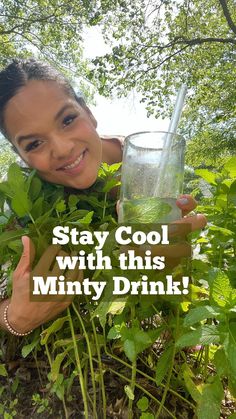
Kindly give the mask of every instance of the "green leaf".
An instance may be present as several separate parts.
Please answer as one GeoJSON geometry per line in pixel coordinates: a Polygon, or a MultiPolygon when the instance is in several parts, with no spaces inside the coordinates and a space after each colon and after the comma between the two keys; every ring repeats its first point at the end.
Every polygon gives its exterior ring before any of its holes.
{"type": "Polygon", "coordinates": [[[22,217],[28,214],[29,214],[30,211],[32,207],[32,203],[31,203],[27,194],[28,193],[23,190],[18,190],[14,195],[11,202],[11,206],[15,213],[20,217],[22,217]]]}
{"type": "Polygon", "coordinates": [[[138,408],[143,412],[147,410],[149,405],[149,401],[147,397],[143,396],[142,398],[138,400],[137,405],[138,408]]]}
{"type": "Polygon", "coordinates": [[[210,306],[199,306],[189,311],[184,320],[184,327],[192,326],[196,323],[206,319],[212,318],[216,318],[221,314],[221,310],[219,308],[210,306]]]}
{"type": "Polygon", "coordinates": [[[177,339],[176,345],[178,348],[182,348],[188,346],[194,346],[200,343],[201,333],[201,329],[199,326],[199,328],[195,330],[182,335],[178,340],[177,339]]]}
{"type": "Polygon", "coordinates": [[[50,335],[56,332],[62,328],[65,322],[69,320],[68,316],[67,316],[56,319],[47,329],[45,329],[41,334],[41,344],[44,345],[46,344],[50,335]]]}
{"type": "Polygon", "coordinates": [[[209,229],[210,233],[212,231],[216,233],[219,233],[224,236],[229,237],[229,236],[233,237],[234,235],[234,234],[231,230],[221,227],[217,226],[213,226],[213,225],[209,227],[209,229]]]}
{"type": "Polygon", "coordinates": [[[230,204],[231,203],[235,205],[236,205],[236,180],[231,184],[228,196],[228,200],[230,204]]]}
{"type": "Polygon", "coordinates": [[[216,368],[217,374],[221,377],[227,376],[228,372],[228,362],[223,348],[221,348],[217,350],[214,355],[214,364],[216,368]]]}
{"type": "Polygon", "coordinates": [[[92,315],[92,318],[97,317],[98,317],[101,324],[104,329],[106,322],[107,314],[110,313],[116,314],[123,311],[127,297],[124,298],[124,297],[119,300],[116,295],[115,297],[113,294],[113,281],[109,280],[109,274],[107,278],[105,275],[103,277],[104,280],[108,279],[107,280],[107,285],[106,285],[104,294],[103,299],[99,304],[95,310],[92,315]]]}
{"type": "Polygon", "coordinates": [[[6,376],[4,377],[8,376],[7,369],[6,371],[5,364],[0,364],[0,376],[6,376]]]}
{"type": "Polygon", "coordinates": [[[225,170],[227,170],[227,171],[231,177],[236,177],[236,157],[234,156],[230,158],[224,165],[225,170]]]}
{"type": "Polygon", "coordinates": [[[201,327],[201,331],[200,344],[205,345],[207,345],[219,343],[220,339],[220,334],[218,328],[218,326],[214,325],[205,325],[201,327]]]}
{"type": "Polygon", "coordinates": [[[167,347],[161,355],[157,363],[156,368],[156,372],[155,376],[156,378],[156,382],[157,386],[161,384],[170,367],[173,354],[174,346],[172,345],[168,347],[167,347]]]}
{"type": "Polygon", "coordinates": [[[51,379],[52,381],[56,381],[59,375],[59,371],[60,371],[61,364],[67,354],[67,351],[62,352],[64,353],[59,353],[54,360],[52,364],[51,371],[51,379]]]}
{"type": "Polygon", "coordinates": [[[197,409],[197,419],[219,419],[220,415],[221,402],[224,396],[223,388],[220,380],[217,375],[214,379],[213,383],[204,385],[202,391],[202,395],[199,403],[197,409]]]}
{"type": "Polygon", "coordinates": [[[130,400],[134,400],[134,394],[130,386],[129,385],[125,385],[124,388],[124,390],[127,396],[130,400]]]}
{"type": "Polygon", "coordinates": [[[201,393],[192,379],[192,378],[196,377],[195,376],[192,371],[186,363],[185,363],[182,368],[183,372],[183,376],[186,387],[189,393],[193,399],[196,403],[199,403],[201,398],[201,393]]]}
{"type": "Polygon", "coordinates": [[[17,163],[12,163],[10,167],[9,168],[7,178],[8,176],[8,182],[11,189],[15,193],[19,191],[25,191],[25,186],[24,177],[22,171],[20,167],[17,163]]]}
{"type": "MultiPolygon", "coordinates": [[[[53,384],[51,390],[52,392],[56,393],[57,397],[61,400],[63,400],[65,392],[64,378],[63,374],[58,374],[57,378],[53,384]]],[[[49,376],[51,380],[51,373],[49,376]]]]}
{"type": "Polygon", "coordinates": [[[14,194],[14,193],[11,189],[8,182],[3,182],[1,183],[0,184],[0,191],[8,197],[12,198],[14,194]]]}
{"type": "Polygon", "coordinates": [[[40,179],[34,176],[31,180],[30,185],[29,191],[29,195],[32,200],[33,201],[38,198],[42,188],[42,183],[40,179]]]}
{"type": "Polygon", "coordinates": [[[72,195],[69,196],[68,203],[70,210],[73,210],[77,208],[78,200],[79,202],[77,195],[70,194],[72,195]]]}
{"type": "Polygon", "coordinates": [[[18,253],[18,255],[22,253],[22,241],[20,240],[15,240],[15,241],[8,243],[8,248],[13,250],[17,255],[18,253]]]}
{"type": "Polygon", "coordinates": [[[147,412],[143,412],[140,417],[140,419],[155,419],[154,415],[151,413],[147,412]]]}
{"type": "Polygon", "coordinates": [[[39,342],[39,337],[37,337],[37,338],[33,340],[30,344],[24,345],[21,350],[21,351],[23,358],[26,358],[33,350],[37,345],[39,342]]]}
{"type": "Polygon", "coordinates": [[[235,374],[233,374],[230,372],[229,371],[228,378],[228,384],[229,390],[232,396],[236,399],[236,379],[235,374]]]}
{"type": "Polygon", "coordinates": [[[215,278],[214,279],[211,289],[211,296],[215,303],[220,307],[225,307],[227,303],[230,303],[230,296],[232,292],[232,287],[231,287],[229,279],[225,273],[221,271],[218,271],[215,278]]]}
{"type": "Polygon", "coordinates": [[[103,192],[106,193],[110,191],[110,190],[116,186],[120,185],[120,181],[117,179],[110,179],[105,185],[103,188],[103,192]]]}
{"type": "Polygon", "coordinates": [[[124,351],[126,355],[131,362],[134,362],[136,360],[137,356],[137,354],[134,340],[126,339],[124,342],[124,351]]]}
{"type": "Polygon", "coordinates": [[[213,185],[217,185],[216,180],[219,176],[219,174],[217,173],[210,172],[209,170],[205,169],[198,169],[194,171],[197,175],[201,177],[210,184],[213,185]]]}
{"type": "Polygon", "coordinates": [[[195,330],[187,333],[183,335],[178,339],[176,343],[177,347],[182,348],[186,346],[195,346],[199,344],[206,345],[217,343],[220,341],[220,335],[217,326],[213,325],[205,325],[199,327],[195,330]]]}
{"type": "Polygon", "coordinates": [[[125,301],[122,297],[121,299],[117,298],[116,298],[114,302],[113,300],[110,304],[109,309],[109,313],[113,314],[120,314],[122,313],[124,309],[126,304],[126,299],[125,301]]]}
{"type": "Polygon", "coordinates": [[[132,363],[137,357],[137,355],[152,344],[152,341],[148,333],[141,330],[137,327],[128,328],[124,325],[121,329],[121,337],[124,342],[124,350],[126,355],[130,360],[132,363]]]}
{"type": "Polygon", "coordinates": [[[107,337],[107,339],[111,340],[113,339],[117,339],[121,337],[120,328],[121,328],[120,325],[116,325],[112,327],[109,331],[107,337]]]}
{"type": "Polygon", "coordinates": [[[78,225],[82,224],[86,224],[89,225],[92,221],[93,216],[94,212],[95,211],[91,211],[89,212],[82,218],[81,218],[77,221],[72,222],[68,222],[68,224],[78,225]]]}
{"type": "Polygon", "coordinates": [[[25,234],[23,230],[17,230],[13,231],[6,231],[0,234],[0,244],[1,246],[10,242],[21,237],[21,236],[25,234]]]}
{"type": "Polygon", "coordinates": [[[122,164],[122,162],[118,162],[120,163],[115,163],[109,166],[108,169],[107,169],[110,174],[115,174],[120,168],[122,164]]]}
{"type": "Polygon", "coordinates": [[[42,196],[40,196],[34,203],[31,210],[31,214],[34,219],[36,219],[42,215],[43,209],[44,197],[42,196]]]}
{"type": "Polygon", "coordinates": [[[229,363],[230,369],[230,370],[235,377],[236,377],[236,321],[232,321],[229,325],[228,330],[229,331],[223,344],[225,352],[226,357],[229,363]]]}
{"type": "Polygon", "coordinates": [[[56,205],[56,210],[60,213],[65,211],[66,209],[66,207],[65,200],[60,200],[56,205]]]}

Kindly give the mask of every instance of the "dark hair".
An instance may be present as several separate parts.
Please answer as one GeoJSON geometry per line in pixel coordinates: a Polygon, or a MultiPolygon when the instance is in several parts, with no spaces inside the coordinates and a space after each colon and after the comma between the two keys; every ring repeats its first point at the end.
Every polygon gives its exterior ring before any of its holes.
{"type": "Polygon", "coordinates": [[[4,69],[0,73],[0,130],[5,137],[10,140],[7,133],[4,122],[4,112],[9,100],[13,98],[22,87],[26,85],[29,80],[55,81],[67,92],[69,96],[73,97],[81,106],[86,107],[85,100],[81,97],[77,96],[73,88],[69,82],[58,70],[46,63],[30,58],[31,59],[15,59],[4,69]]]}

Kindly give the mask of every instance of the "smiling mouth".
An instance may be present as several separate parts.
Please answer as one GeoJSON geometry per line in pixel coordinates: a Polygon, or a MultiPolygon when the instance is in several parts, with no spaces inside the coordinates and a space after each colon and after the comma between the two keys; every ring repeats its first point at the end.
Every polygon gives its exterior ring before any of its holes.
{"type": "Polygon", "coordinates": [[[78,167],[83,158],[85,154],[86,150],[84,150],[74,162],[68,165],[63,166],[56,170],[70,170],[75,168],[78,167]]]}

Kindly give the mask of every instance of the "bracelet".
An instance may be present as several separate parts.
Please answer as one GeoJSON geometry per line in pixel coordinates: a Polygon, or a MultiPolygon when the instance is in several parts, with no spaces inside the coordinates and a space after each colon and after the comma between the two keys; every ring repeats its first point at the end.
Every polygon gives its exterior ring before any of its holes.
{"type": "Polygon", "coordinates": [[[5,307],[3,317],[5,325],[6,326],[8,331],[12,334],[16,336],[25,336],[30,334],[31,332],[32,334],[33,329],[29,331],[24,333],[20,333],[13,329],[9,323],[8,320],[7,316],[9,305],[9,304],[5,307]]]}

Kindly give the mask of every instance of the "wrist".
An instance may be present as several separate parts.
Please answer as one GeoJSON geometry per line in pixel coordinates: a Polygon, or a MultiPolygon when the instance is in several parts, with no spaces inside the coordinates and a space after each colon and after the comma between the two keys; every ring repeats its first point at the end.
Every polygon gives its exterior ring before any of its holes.
{"type": "Polygon", "coordinates": [[[32,331],[32,327],[28,323],[27,319],[25,319],[21,316],[17,315],[16,310],[13,309],[10,301],[9,301],[4,310],[4,319],[5,325],[8,331],[17,336],[22,336],[30,334],[32,331]]]}

